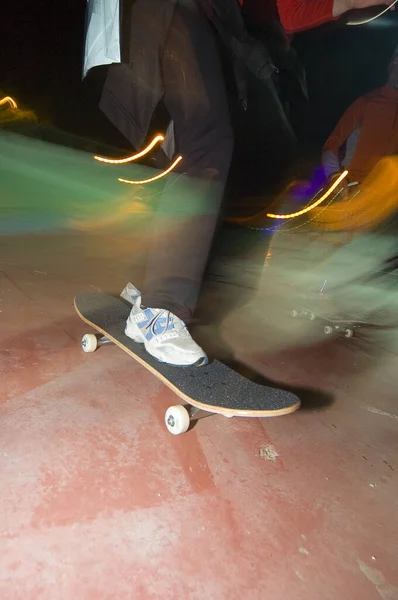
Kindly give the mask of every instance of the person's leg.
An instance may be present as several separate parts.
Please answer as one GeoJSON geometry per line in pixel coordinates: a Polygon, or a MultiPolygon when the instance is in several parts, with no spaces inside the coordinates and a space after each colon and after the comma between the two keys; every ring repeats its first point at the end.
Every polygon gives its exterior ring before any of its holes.
{"type": "Polygon", "coordinates": [[[177,154],[181,154],[180,173],[171,174],[167,179],[154,221],[152,240],[143,287],[142,306],[167,309],[185,322],[190,321],[194,312],[217,222],[233,149],[233,139],[223,75],[217,47],[211,27],[195,0],[179,0],[162,58],[162,71],[165,90],[164,103],[174,124],[177,154]]]}
{"type": "Polygon", "coordinates": [[[165,93],[163,102],[174,125],[176,153],[182,156],[180,168],[166,178],[164,188],[157,207],[152,229],[151,244],[146,266],[141,296],[135,300],[126,327],[126,334],[138,342],[144,343],[148,352],[162,361],[177,365],[204,364],[207,360],[206,355],[190,336],[185,324],[190,321],[195,310],[205,268],[218,219],[233,148],[233,140],[223,76],[217,48],[210,25],[194,0],[178,0],[175,12],[161,59],[161,69],[165,93]]]}

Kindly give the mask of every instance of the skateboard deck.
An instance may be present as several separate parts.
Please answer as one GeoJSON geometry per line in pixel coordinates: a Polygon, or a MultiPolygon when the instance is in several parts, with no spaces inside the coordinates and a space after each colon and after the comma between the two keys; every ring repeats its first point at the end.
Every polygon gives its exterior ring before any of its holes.
{"type": "Polygon", "coordinates": [[[165,420],[168,429],[172,434],[182,433],[189,428],[190,422],[199,418],[199,411],[224,415],[228,417],[238,416],[243,417],[274,417],[292,413],[300,407],[300,399],[291,392],[267,386],[244,377],[226,365],[216,360],[205,366],[179,367],[160,362],[146,352],[143,344],[136,343],[125,335],[124,329],[131,307],[121,299],[99,292],[78,294],[74,301],[75,310],[81,319],[96,330],[101,336],[90,334],[83,335],[82,346],[84,351],[93,352],[98,346],[108,343],[114,343],[171,389],[181,399],[189,405],[188,409],[181,405],[171,407],[166,411],[165,420]]]}

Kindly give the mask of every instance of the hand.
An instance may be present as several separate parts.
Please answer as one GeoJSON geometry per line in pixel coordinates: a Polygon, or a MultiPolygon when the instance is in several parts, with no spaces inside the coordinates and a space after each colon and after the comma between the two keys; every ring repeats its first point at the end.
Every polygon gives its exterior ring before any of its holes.
{"type": "Polygon", "coordinates": [[[375,6],[387,6],[392,5],[390,9],[395,11],[394,0],[334,0],[333,7],[333,17],[338,17],[349,11],[367,8],[375,6]]]}
{"type": "MultiPolygon", "coordinates": [[[[347,0],[347,4],[349,5],[349,10],[354,10],[372,7],[375,6],[388,6],[393,3],[393,0],[347,0]]],[[[394,10],[395,6],[392,6],[392,10],[394,10]]]]}

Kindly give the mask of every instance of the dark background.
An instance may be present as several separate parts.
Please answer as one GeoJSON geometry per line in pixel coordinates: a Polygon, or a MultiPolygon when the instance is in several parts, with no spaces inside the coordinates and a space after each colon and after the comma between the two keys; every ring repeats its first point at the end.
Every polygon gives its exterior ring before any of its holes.
{"type": "MultiPolygon", "coordinates": [[[[123,143],[96,108],[95,97],[88,94],[81,81],[81,72],[86,4],[84,0],[69,0],[65,1],[35,0],[31,2],[11,0],[1,11],[0,89],[4,92],[14,96],[25,106],[34,110],[39,118],[67,131],[83,135],[105,135],[123,143]]],[[[334,24],[296,36],[293,42],[306,68],[310,94],[310,107],[302,116],[300,134],[303,142],[316,148],[321,145],[346,107],[358,96],[384,83],[388,61],[398,40],[398,10],[368,25],[359,27],[348,27],[342,24],[334,24]]]]}

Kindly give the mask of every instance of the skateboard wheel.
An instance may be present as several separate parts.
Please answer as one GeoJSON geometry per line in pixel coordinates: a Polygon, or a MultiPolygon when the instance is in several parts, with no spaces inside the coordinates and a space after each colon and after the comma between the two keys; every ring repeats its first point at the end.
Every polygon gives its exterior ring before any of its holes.
{"type": "Polygon", "coordinates": [[[300,315],[299,314],[298,310],[294,309],[291,312],[291,317],[296,318],[300,315]]]}
{"type": "Polygon", "coordinates": [[[190,423],[190,416],[188,410],[184,406],[180,405],[176,405],[168,408],[165,414],[165,423],[168,431],[174,435],[178,435],[184,433],[188,430],[190,423]]]}
{"type": "Polygon", "coordinates": [[[326,326],[325,325],[324,330],[325,335],[330,335],[332,334],[334,330],[332,326],[326,326]]]}
{"type": "Polygon", "coordinates": [[[98,340],[95,334],[85,334],[82,339],[81,344],[82,348],[84,352],[89,353],[93,352],[97,349],[98,345],[98,340]]]}
{"type": "Polygon", "coordinates": [[[316,315],[315,314],[310,312],[309,314],[308,312],[308,317],[310,321],[314,321],[316,319],[316,315]]]}
{"type": "Polygon", "coordinates": [[[344,330],[344,335],[346,338],[350,338],[353,337],[354,333],[354,331],[352,329],[348,328],[344,330]]]}

